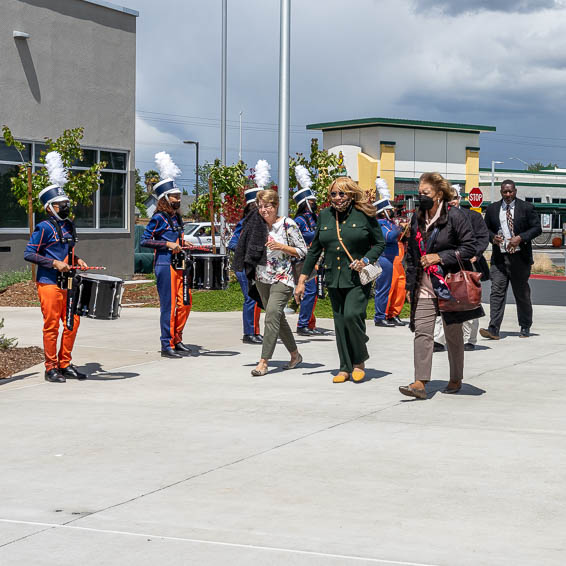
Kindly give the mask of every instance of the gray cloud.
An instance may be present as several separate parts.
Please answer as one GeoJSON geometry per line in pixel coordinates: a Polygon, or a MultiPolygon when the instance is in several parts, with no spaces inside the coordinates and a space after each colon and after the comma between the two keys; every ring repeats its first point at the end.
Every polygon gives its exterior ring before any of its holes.
{"type": "Polygon", "coordinates": [[[435,10],[450,16],[488,11],[511,13],[532,13],[547,9],[554,9],[563,7],[563,3],[559,0],[476,0],[471,4],[469,0],[413,0],[414,9],[419,13],[425,13],[430,10],[435,10]]]}

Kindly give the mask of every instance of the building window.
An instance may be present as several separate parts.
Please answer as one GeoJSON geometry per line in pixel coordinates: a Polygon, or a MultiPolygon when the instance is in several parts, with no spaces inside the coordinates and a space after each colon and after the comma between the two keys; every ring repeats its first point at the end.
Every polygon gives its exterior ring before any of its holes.
{"type": "Polygon", "coordinates": [[[536,203],[540,203],[542,202],[542,198],[540,197],[527,197],[525,198],[526,202],[536,203]]]}
{"type": "MultiPolygon", "coordinates": [[[[94,164],[102,161],[107,162],[101,176],[103,182],[92,198],[92,204],[74,206],[74,211],[76,227],[86,229],[125,229],[127,225],[128,184],[127,179],[128,153],[101,149],[83,148],[84,157],[82,161],[74,163],[70,170],[78,171],[87,169],[94,164]]],[[[17,174],[17,166],[21,161],[19,154],[13,147],[8,147],[0,140],[0,229],[19,229],[28,227],[27,210],[19,206],[10,189],[10,178],[17,174]]],[[[45,166],[40,160],[47,150],[45,143],[25,143],[24,159],[28,160],[33,156],[33,171],[45,166]]],[[[45,213],[41,212],[34,215],[35,225],[45,218],[45,213]]]]}

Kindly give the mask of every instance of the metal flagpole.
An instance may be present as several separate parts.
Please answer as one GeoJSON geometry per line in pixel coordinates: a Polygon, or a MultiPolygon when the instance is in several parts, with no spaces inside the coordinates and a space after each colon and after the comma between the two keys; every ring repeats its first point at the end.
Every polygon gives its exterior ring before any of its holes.
{"type": "MultiPolygon", "coordinates": [[[[221,164],[226,166],[226,110],[227,88],[227,0],[222,0],[222,44],[221,48],[222,56],[221,85],[221,164]]],[[[220,220],[220,228],[221,232],[220,245],[220,253],[224,254],[226,250],[225,245],[226,222],[222,214],[220,220]]],[[[221,198],[224,202],[224,193],[221,198]]]]}
{"type": "Polygon", "coordinates": [[[279,205],[279,214],[285,217],[288,213],[289,199],[289,125],[290,103],[290,8],[291,0],[280,0],[280,69],[279,92],[279,136],[278,159],[279,180],[278,181],[279,205]]]}

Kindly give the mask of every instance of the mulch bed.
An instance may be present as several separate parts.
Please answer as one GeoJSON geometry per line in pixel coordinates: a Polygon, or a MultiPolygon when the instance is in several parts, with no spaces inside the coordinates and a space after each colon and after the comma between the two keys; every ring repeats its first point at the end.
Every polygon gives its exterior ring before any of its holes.
{"type": "MultiPolygon", "coordinates": [[[[35,284],[30,281],[15,284],[0,292],[0,307],[21,307],[40,306],[35,284]]],[[[153,283],[125,285],[125,288],[122,301],[122,306],[135,305],[150,307],[159,307],[159,300],[157,292],[157,286],[153,283]]]]}
{"type": "Polygon", "coordinates": [[[44,361],[44,352],[42,348],[34,347],[16,347],[5,350],[0,350],[0,379],[8,378],[19,372],[39,363],[44,361]]]}

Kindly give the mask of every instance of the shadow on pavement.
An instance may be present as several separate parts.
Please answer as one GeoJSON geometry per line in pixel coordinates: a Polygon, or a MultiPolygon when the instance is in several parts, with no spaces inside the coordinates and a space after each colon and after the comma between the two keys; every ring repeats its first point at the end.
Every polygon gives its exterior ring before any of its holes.
{"type": "Polygon", "coordinates": [[[82,366],[76,366],[79,370],[87,374],[88,378],[86,379],[93,381],[99,380],[100,381],[107,381],[127,379],[139,376],[139,373],[118,371],[116,372],[109,372],[105,371],[100,363],[96,363],[88,363],[82,366]]]}
{"type": "MultiPolygon", "coordinates": [[[[353,384],[357,385],[365,383],[370,381],[373,379],[380,379],[388,375],[391,375],[391,372],[366,368],[365,372],[365,376],[363,380],[357,383],[350,380],[353,384]]],[[[324,369],[326,370],[308,372],[303,375],[327,374],[333,377],[339,373],[340,369],[324,369]]],[[[323,366],[323,364],[313,364],[313,367],[319,367],[323,366]]]]}
{"type": "MultiPolygon", "coordinates": [[[[437,394],[449,397],[466,396],[480,396],[486,393],[486,391],[471,384],[464,382],[460,391],[455,394],[443,394],[442,392],[449,382],[441,380],[431,380],[427,386],[427,399],[432,399],[437,394]]],[[[401,402],[406,402],[421,401],[421,399],[404,397],[401,402]]]]}
{"type": "Polygon", "coordinates": [[[8,378],[0,379],[0,385],[4,385],[8,384],[12,382],[21,380],[27,377],[35,376],[40,374],[40,372],[31,372],[33,373],[28,373],[15,376],[12,376],[8,378]]]}

